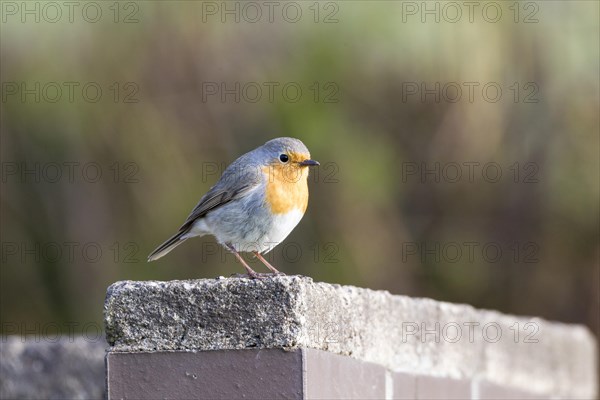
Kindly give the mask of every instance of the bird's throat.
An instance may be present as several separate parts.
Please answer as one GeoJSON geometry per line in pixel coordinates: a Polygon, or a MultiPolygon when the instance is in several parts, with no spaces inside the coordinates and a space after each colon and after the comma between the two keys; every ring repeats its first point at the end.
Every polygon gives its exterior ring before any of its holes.
{"type": "Polygon", "coordinates": [[[296,209],[304,213],[307,207],[308,201],[308,188],[307,184],[308,172],[308,168],[304,167],[298,168],[298,167],[282,165],[271,166],[263,167],[263,172],[267,178],[265,202],[270,206],[272,214],[285,214],[296,209]]]}

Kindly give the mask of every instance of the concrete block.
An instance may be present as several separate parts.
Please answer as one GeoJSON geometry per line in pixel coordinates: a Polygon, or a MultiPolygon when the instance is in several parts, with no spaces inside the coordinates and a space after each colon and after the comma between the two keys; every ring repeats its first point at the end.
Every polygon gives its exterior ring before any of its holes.
{"type": "Polygon", "coordinates": [[[200,352],[175,351],[163,352],[111,353],[107,356],[108,399],[220,399],[263,398],[302,399],[303,390],[302,369],[302,355],[299,350],[288,352],[278,349],[254,350],[223,350],[200,352]]]}
{"type": "Polygon", "coordinates": [[[112,352],[141,352],[183,350],[195,351],[275,348],[286,349],[317,349],[379,365],[389,371],[457,380],[482,380],[501,386],[536,394],[562,398],[594,398],[597,394],[597,351],[595,339],[586,327],[550,322],[537,318],[511,316],[463,305],[392,295],[388,292],[314,282],[308,277],[286,276],[254,280],[238,278],[161,282],[117,282],[109,288],[105,304],[106,333],[112,352]]]}
{"type": "Polygon", "coordinates": [[[416,375],[388,371],[388,381],[387,385],[390,387],[391,391],[386,398],[390,398],[396,400],[411,400],[417,398],[417,389],[416,385],[417,377],[416,375]]]}
{"type": "Polygon", "coordinates": [[[431,400],[448,400],[453,399],[458,400],[471,399],[471,383],[469,380],[434,377],[430,376],[418,376],[416,382],[416,399],[431,400]]]}
{"type": "Polygon", "coordinates": [[[381,366],[319,350],[309,349],[298,349],[290,351],[279,349],[254,349],[250,350],[218,350],[199,352],[190,351],[124,352],[115,352],[107,354],[108,399],[236,399],[240,398],[263,399],[381,399],[385,398],[385,369],[381,366]]]}

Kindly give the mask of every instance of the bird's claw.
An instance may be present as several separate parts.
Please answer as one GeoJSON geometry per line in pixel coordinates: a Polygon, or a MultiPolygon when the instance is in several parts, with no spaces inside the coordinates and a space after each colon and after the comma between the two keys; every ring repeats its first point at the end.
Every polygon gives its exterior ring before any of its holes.
{"type": "Polygon", "coordinates": [[[276,276],[286,276],[286,274],[281,272],[275,272],[271,273],[248,273],[244,274],[236,273],[230,275],[231,277],[236,278],[240,278],[253,279],[251,280],[257,279],[261,280],[262,279],[270,278],[276,276]]]}

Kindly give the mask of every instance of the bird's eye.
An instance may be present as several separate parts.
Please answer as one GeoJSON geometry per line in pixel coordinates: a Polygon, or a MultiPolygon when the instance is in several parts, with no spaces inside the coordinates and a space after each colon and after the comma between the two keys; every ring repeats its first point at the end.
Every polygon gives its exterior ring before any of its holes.
{"type": "Polygon", "coordinates": [[[287,163],[289,160],[289,158],[287,154],[282,154],[279,156],[279,160],[283,163],[287,163]]]}

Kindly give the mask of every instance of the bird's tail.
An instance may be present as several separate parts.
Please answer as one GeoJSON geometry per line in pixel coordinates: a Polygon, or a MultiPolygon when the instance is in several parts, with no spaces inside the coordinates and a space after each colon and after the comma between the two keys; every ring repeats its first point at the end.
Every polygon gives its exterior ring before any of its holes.
{"type": "Polygon", "coordinates": [[[154,261],[162,257],[171,251],[176,247],[189,238],[184,236],[188,233],[185,229],[177,233],[167,240],[152,252],[148,257],[148,262],[154,261]]]}

